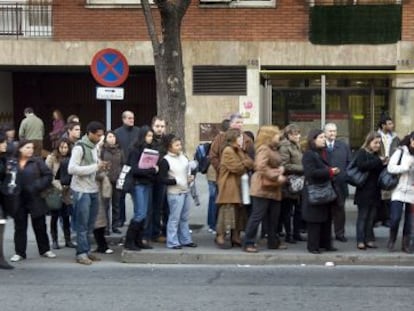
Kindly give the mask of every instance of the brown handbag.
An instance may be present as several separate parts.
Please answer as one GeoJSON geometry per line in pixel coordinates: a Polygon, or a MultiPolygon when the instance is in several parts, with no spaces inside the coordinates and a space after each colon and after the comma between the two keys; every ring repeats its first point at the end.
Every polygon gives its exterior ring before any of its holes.
{"type": "Polygon", "coordinates": [[[261,175],[262,187],[269,188],[273,188],[278,187],[282,184],[277,180],[271,179],[263,175],[261,175]]]}

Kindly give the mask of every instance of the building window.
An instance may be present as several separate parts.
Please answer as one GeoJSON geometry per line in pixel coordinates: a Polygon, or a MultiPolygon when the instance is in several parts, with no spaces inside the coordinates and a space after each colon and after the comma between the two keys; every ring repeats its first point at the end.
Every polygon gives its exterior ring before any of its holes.
{"type": "Polygon", "coordinates": [[[246,66],[193,66],[193,95],[236,95],[241,96],[247,94],[247,71],[246,66]]]}
{"type": "MultiPolygon", "coordinates": [[[[121,7],[141,6],[141,1],[139,0],[86,0],[86,4],[92,6],[106,7],[111,8],[120,6],[121,7]]],[[[154,4],[154,0],[149,0],[149,4],[154,4]]]]}

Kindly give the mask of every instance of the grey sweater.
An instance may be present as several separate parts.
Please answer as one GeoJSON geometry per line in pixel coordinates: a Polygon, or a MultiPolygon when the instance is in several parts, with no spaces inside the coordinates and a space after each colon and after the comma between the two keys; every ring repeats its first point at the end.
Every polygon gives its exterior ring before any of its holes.
{"type": "MultiPolygon", "coordinates": [[[[98,156],[96,147],[92,148],[90,144],[84,144],[84,149],[82,146],[76,145],[74,146],[69,163],[68,169],[68,173],[72,175],[71,188],[73,191],[85,193],[96,193],[100,190],[96,181],[96,174],[98,170],[98,156]],[[87,152],[91,152],[92,157],[84,156],[83,151],[87,152]],[[87,161],[88,158],[93,160],[87,161]]],[[[84,141],[85,137],[81,140],[84,141]]]]}

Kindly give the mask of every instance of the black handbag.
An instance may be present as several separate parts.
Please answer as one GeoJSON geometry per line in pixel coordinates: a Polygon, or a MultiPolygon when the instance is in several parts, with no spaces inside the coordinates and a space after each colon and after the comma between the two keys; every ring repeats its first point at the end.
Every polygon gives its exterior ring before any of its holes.
{"type": "Polygon", "coordinates": [[[369,175],[369,171],[364,172],[360,171],[356,164],[356,155],[351,161],[346,169],[346,179],[347,183],[353,186],[358,187],[362,187],[365,183],[367,180],[369,175]]]}
{"type": "Polygon", "coordinates": [[[328,181],[321,184],[307,184],[306,187],[308,196],[308,200],[309,204],[314,205],[321,205],[330,203],[336,200],[337,198],[337,194],[335,191],[331,181],[328,181]]]}
{"type": "MultiPolygon", "coordinates": [[[[382,190],[393,190],[398,184],[400,175],[399,174],[395,174],[389,173],[387,167],[385,167],[382,171],[378,179],[378,185],[381,189],[382,190]]],[[[403,154],[403,150],[401,149],[400,148],[401,152],[397,165],[400,165],[403,154]]]]}

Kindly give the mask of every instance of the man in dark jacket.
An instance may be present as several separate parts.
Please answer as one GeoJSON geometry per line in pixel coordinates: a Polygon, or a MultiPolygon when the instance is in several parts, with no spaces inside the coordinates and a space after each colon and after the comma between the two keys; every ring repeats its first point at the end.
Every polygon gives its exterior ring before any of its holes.
{"type": "MultiPolygon", "coordinates": [[[[137,137],[139,132],[139,128],[134,125],[134,112],[126,110],[122,114],[122,119],[123,125],[120,127],[114,130],[117,140],[118,144],[122,150],[123,156],[124,159],[128,159],[130,145],[135,141],[137,137]]],[[[124,192],[120,195],[119,204],[120,211],[119,219],[119,223],[114,225],[114,232],[120,232],[116,227],[122,227],[126,220],[125,201],[126,193],[124,192]]]]}
{"type": "MultiPolygon", "coordinates": [[[[147,218],[144,235],[144,240],[152,240],[156,242],[164,243],[166,240],[166,225],[168,221],[169,209],[166,200],[166,185],[157,180],[153,186],[153,198],[151,207],[147,210],[147,218]]],[[[167,123],[165,119],[160,116],[154,116],[151,123],[151,127],[154,133],[153,142],[152,144],[153,148],[159,151],[159,163],[167,153],[163,140],[166,132],[167,123]]]]}
{"type": "Polygon", "coordinates": [[[334,184],[335,188],[338,193],[338,197],[337,204],[333,207],[332,214],[335,236],[336,240],[343,242],[347,242],[347,238],[345,236],[345,202],[348,195],[348,186],[346,182],[346,169],[351,159],[351,154],[349,146],[342,141],[336,139],[337,137],[337,126],[333,123],[327,123],[324,128],[326,139],[328,161],[331,167],[337,167],[340,169],[340,173],[334,177],[334,184]]]}

